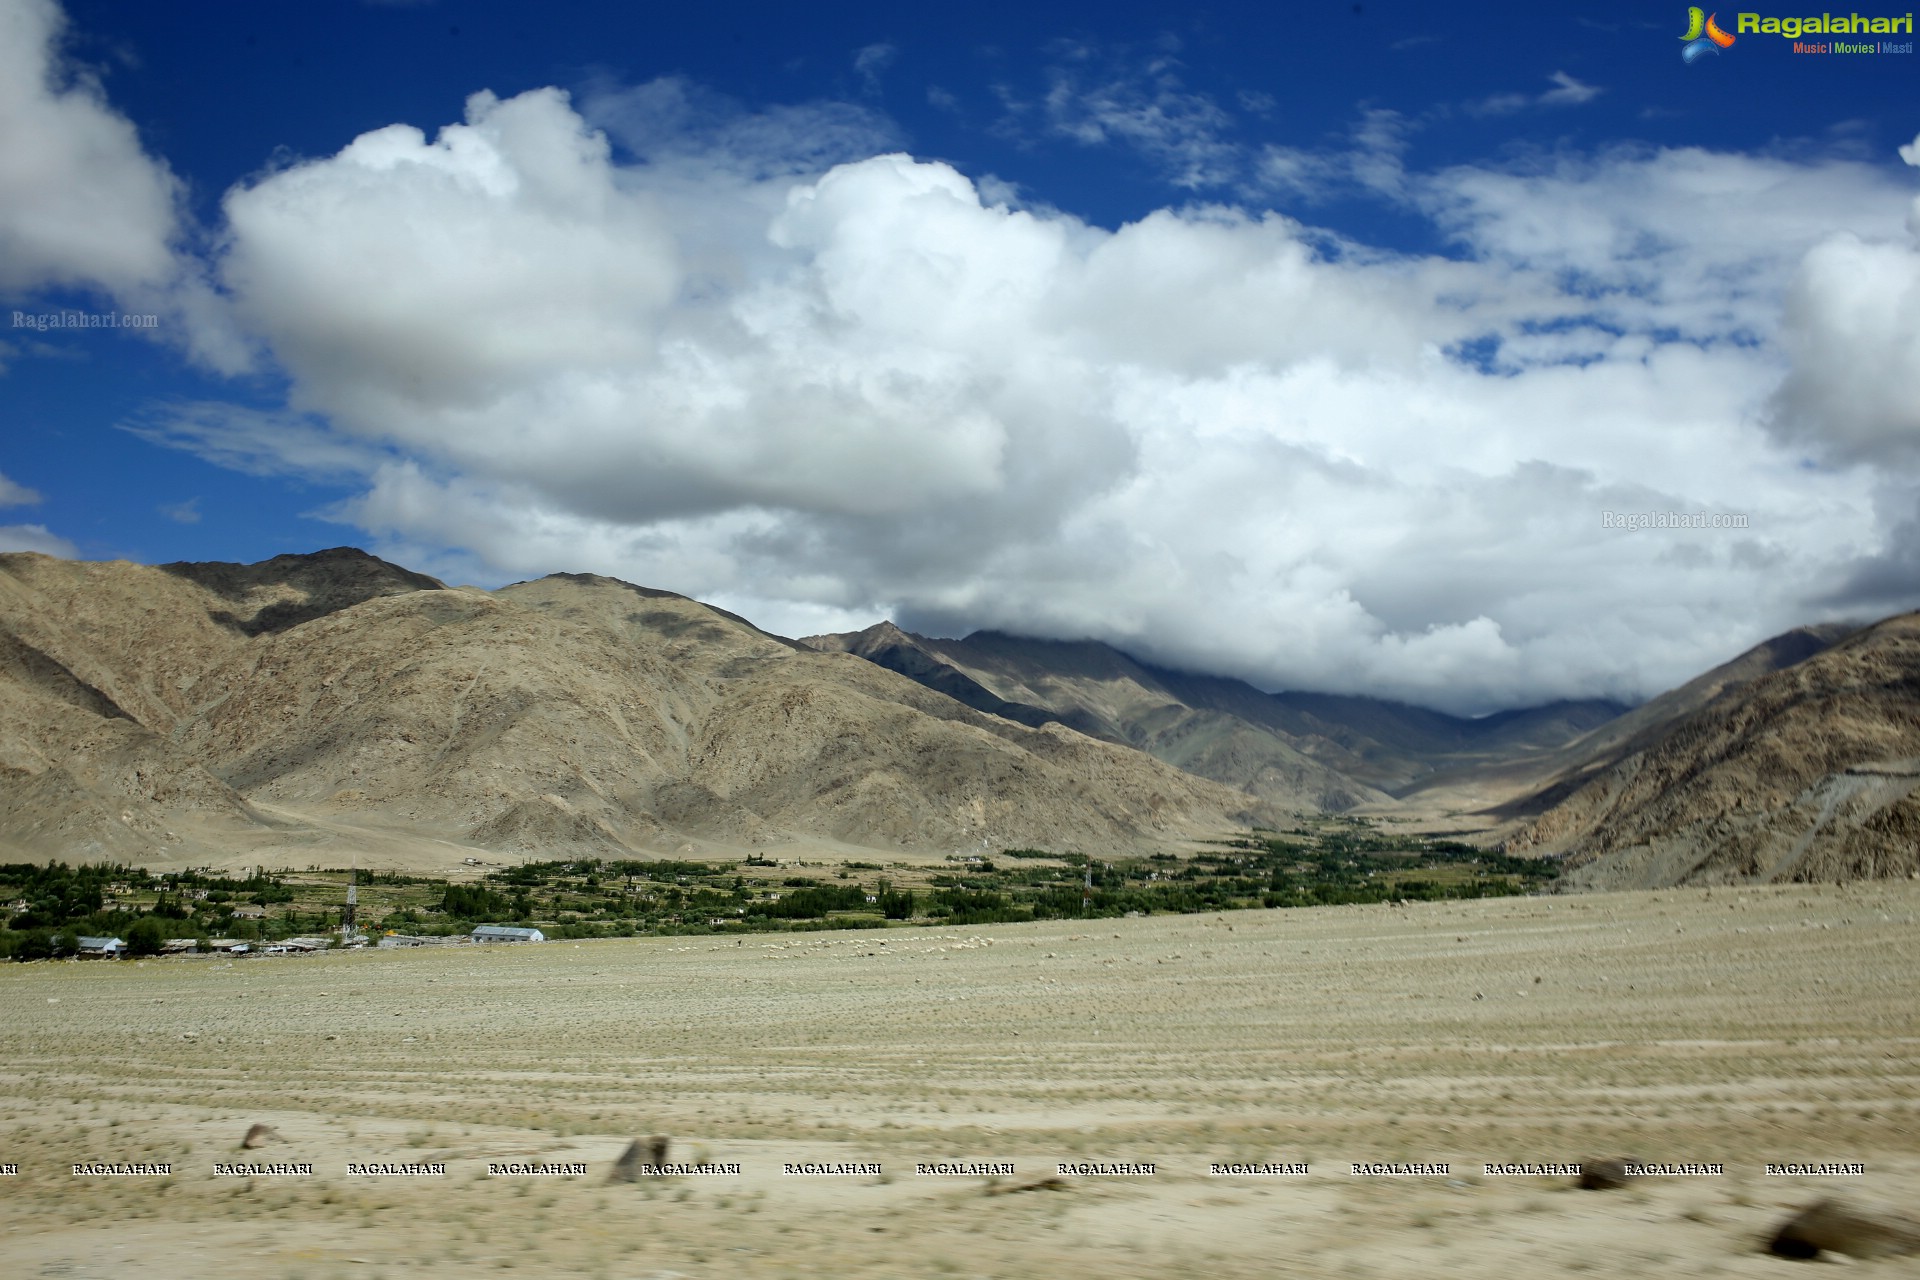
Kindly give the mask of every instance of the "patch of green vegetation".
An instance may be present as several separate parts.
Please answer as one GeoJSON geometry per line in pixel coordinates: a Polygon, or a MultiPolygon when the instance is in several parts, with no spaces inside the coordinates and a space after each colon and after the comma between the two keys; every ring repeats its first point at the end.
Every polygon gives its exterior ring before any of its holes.
{"type": "Polygon", "coordinates": [[[56,958],[74,953],[79,936],[120,936],[139,954],[158,950],[158,943],[173,938],[205,939],[216,936],[271,940],[337,928],[343,893],[335,887],[303,886],[285,874],[218,875],[204,869],[154,874],[140,868],[110,863],[73,866],[55,861],[47,864],[0,864],[0,959],[56,958]]]}
{"type": "MultiPolygon", "coordinates": [[[[887,876],[866,883],[851,873],[880,870],[876,863],[840,863],[834,880],[776,874],[783,864],[756,854],[742,862],[577,858],[528,863],[459,882],[379,871],[357,872],[362,928],[434,935],[464,934],[480,923],[532,923],[557,938],[868,928],[907,923],[965,926],[1033,920],[1496,896],[1534,891],[1555,877],[1556,863],[1483,850],[1457,840],[1382,830],[1364,818],[1312,817],[1286,833],[1256,828],[1184,858],[1166,852],[1109,859],[1031,849],[1002,849],[1007,866],[982,857],[953,857],[942,871],[895,863],[887,876]]],[[[350,872],[344,868],[228,877],[202,870],[155,875],[119,864],[64,865],[0,864],[0,902],[13,904],[0,920],[0,958],[37,959],[72,953],[80,934],[118,935],[147,953],[166,938],[222,936],[266,940],[337,930],[350,872]]]]}

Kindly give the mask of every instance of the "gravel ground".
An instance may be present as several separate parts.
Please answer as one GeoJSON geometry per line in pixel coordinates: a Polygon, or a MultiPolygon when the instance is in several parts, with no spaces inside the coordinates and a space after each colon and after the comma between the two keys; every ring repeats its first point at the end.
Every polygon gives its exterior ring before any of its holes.
{"type": "MultiPolygon", "coordinates": [[[[932,930],[627,940],[294,957],[0,965],[0,1165],[0,1263],[8,1276],[268,1274],[287,1277],[449,1276],[496,1270],[611,1277],[1105,1276],[1800,1275],[1804,1266],[1758,1254],[1756,1240],[1790,1209],[1830,1192],[1867,1206],[1911,1206],[1920,1190],[1919,883],[1844,886],[1697,890],[932,930]],[[1619,1192],[1579,1192],[1565,1176],[1487,1176],[1487,1162],[1566,1163],[1618,1155],[1725,1171],[1638,1180],[1619,1192]],[[671,1136],[671,1158],[740,1172],[610,1184],[610,1165],[634,1135],[671,1136]],[[1766,1176],[1768,1161],[1858,1161],[1865,1176],[1766,1176]],[[922,1176],[917,1162],[1011,1161],[1011,1178],[922,1176]],[[586,1163],[584,1177],[489,1176],[488,1162],[586,1163]],[[215,1176],[216,1161],[310,1163],[313,1176],[215,1176]],[[1071,1176],[1026,1191],[1062,1164],[1153,1165],[1152,1176],[1071,1176]],[[73,1163],[170,1163],[171,1177],[74,1176],[73,1163]],[[445,1165],[442,1177],[355,1177],[348,1162],[445,1165]],[[1449,1166],[1444,1176],[1354,1176],[1365,1162],[1449,1166]],[[1308,1165],[1305,1176],[1213,1175],[1228,1162],[1308,1165]],[[881,1167],[837,1177],[784,1173],[801,1161],[881,1167]],[[242,1154],[238,1140],[257,1121],[283,1140],[242,1154]]],[[[1862,1263],[1867,1274],[1899,1275],[1912,1259],[1862,1263]]]]}

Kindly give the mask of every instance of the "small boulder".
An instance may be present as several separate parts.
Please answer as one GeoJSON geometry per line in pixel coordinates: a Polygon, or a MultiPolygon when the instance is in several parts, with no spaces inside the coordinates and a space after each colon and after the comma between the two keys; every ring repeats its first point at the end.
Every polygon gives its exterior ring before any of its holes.
{"type": "Polygon", "coordinates": [[[1862,1260],[1920,1252],[1920,1224],[1890,1215],[1859,1210],[1834,1199],[1822,1199],[1795,1214],[1780,1225],[1767,1244],[1767,1251],[1778,1256],[1811,1259],[1824,1251],[1843,1254],[1862,1260]]]}
{"type": "Polygon", "coordinates": [[[270,1143],[283,1141],[280,1135],[271,1127],[263,1123],[255,1123],[247,1131],[240,1145],[242,1149],[251,1150],[260,1148],[270,1143]]]}
{"type": "Polygon", "coordinates": [[[984,1189],[984,1194],[990,1196],[1002,1195],[1041,1190],[1054,1191],[1062,1191],[1070,1189],[1066,1180],[1058,1176],[1049,1175],[1035,1180],[1016,1183],[1001,1183],[998,1179],[990,1180],[984,1189]]]}
{"type": "Polygon", "coordinates": [[[667,1166],[670,1141],[666,1136],[655,1135],[644,1139],[634,1139],[615,1162],[609,1175],[611,1181],[635,1182],[650,1171],[659,1171],[667,1166]]]}
{"type": "Polygon", "coordinates": [[[1629,1166],[1638,1162],[1630,1158],[1581,1161],[1578,1187],[1585,1190],[1606,1190],[1624,1188],[1630,1179],[1629,1166]]]}

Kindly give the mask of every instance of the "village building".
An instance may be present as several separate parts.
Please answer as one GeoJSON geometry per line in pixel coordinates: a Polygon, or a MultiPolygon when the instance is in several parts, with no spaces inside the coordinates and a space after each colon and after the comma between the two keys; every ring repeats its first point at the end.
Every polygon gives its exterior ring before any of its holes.
{"type": "Polygon", "coordinates": [[[79,936],[78,941],[78,956],[85,958],[118,958],[126,954],[127,945],[123,939],[116,937],[92,936],[79,936]]]}
{"type": "Polygon", "coordinates": [[[543,932],[537,928],[495,925],[480,925],[473,929],[470,935],[475,942],[541,942],[545,940],[543,932]]]}
{"type": "Polygon", "coordinates": [[[332,939],[307,937],[286,939],[265,944],[260,948],[260,953],[266,955],[301,955],[318,953],[327,949],[331,946],[332,939]]]}

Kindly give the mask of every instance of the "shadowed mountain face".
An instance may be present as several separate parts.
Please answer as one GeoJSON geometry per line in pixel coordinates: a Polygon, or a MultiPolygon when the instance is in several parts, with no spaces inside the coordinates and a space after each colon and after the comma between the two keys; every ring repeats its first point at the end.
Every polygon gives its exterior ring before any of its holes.
{"type": "Polygon", "coordinates": [[[814,652],[685,598],[590,575],[563,575],[489,592],[445,585],[349,548],[249,565],[78,563],[31,555],[0,556],[0,855],[169,863],[344,865],[351,855],[384,866],[444,866],[483,850],[536,854],[760,848],[802,841],[818,846],[939,850],[1030,844],[1065,850],[1160,846],[1261,818],[1250,797],[1053,723],[1001,719],[855,657],[814,652]]]}
{"type": "Polygon", "coordinates": [[[919,637],[885,622],[863,632],[810,638],[802,642],[825,651],[851,652],[995,714],[1031,723],[1054,720],[1089,734],[1132,745],[1162,760],[1286,807],[1331,810],[1383,804],[1441,769],[1466,769],[1557,748],[1628,710],[1611,701],[1566,702],[1471,720],[1372,698],[1304,693],[1269,694],[1238,680],[1182,673],[1141,663],[1102,643],[1029,640],[987,630],[956,641],[919,637]]]}
{"type": "Polygon", "coordinates": [[[920,638],[901,631],[890,622],[882,622],[867,630],[845,636],[814,637],[800,642],[823,652],[848,652],[902,675],[977,710],[1032,726],[1058,722],[1093,737],[1122,742],[1102,720],[1077,707],[1061,712],[1023,702],[1007,700],[931,651],[920,638]],[[844,648],[832,642],[846,640],[844,648]]]}
{"type": "Polygon", "coordinates": [[[1827,648],[1823,631],[1781,638],[1669,696],[1694,708],[1655,731],[1632,734],[1574,780],[1557,785],[1558,800],[1508,843],[1516,852],[1565,852],[1570,887],[1652,887],[1672,884],[1833,880],[1909,874],[1920,868],[1920,614],[1906,614],[1864,628],[1827,648]],[[1740,680],[1743,671],[1809,648],[1811,655],[1784,668],[1740,680]]]}

